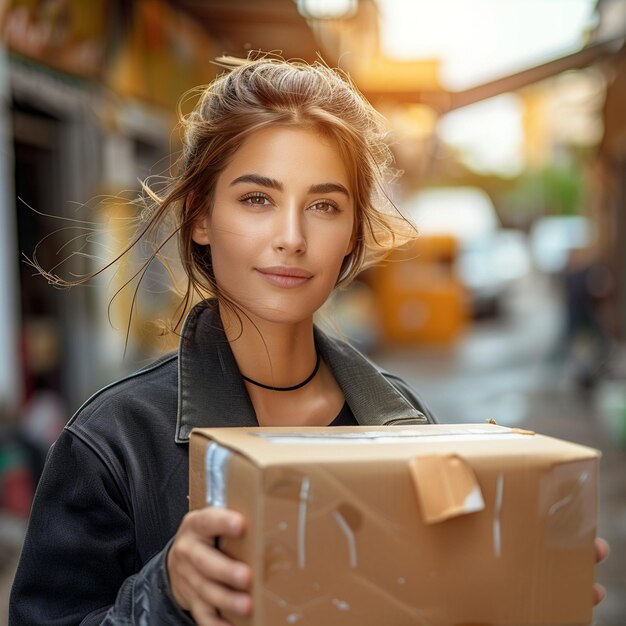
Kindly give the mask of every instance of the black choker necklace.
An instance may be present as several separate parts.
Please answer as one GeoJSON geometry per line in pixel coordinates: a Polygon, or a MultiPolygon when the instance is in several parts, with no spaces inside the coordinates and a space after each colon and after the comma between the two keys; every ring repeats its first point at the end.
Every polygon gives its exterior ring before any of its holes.
{"type": "Polygon", "coordinates": [[[275,391],[292,391],[303,387],[309,383],[316,375],[318,373],[321,361],[319,352],[316,349],[316,363],[313,371],[305,380],[298,384],[288,387],[274,387],[260,383],[242,374],[242,378],[248,382],[262,388],[275,391]]]}

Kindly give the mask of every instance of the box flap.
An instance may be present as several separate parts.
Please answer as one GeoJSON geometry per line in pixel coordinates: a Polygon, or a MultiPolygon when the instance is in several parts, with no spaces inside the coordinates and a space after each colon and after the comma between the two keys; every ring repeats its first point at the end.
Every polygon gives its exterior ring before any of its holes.
{"type": "Polygon", "coordinates": [[[204,437],[241,454],[259,466],[269,466],[287,463],[346,462],[368,462],[374,456],[380,460],[407,462],[418,454],[456,454],[460,452],[466,460],[479,459],[483,463],[498,463],[500,458],[520,458],[521,463],[531,451],[539,464],[546,459],[565,461],[591,457],[599,454],[590,448],[520,430],[489,424],[438,424],[436,425],[316,427],[243,427],[194,429],[193,437],[204,437]]]}

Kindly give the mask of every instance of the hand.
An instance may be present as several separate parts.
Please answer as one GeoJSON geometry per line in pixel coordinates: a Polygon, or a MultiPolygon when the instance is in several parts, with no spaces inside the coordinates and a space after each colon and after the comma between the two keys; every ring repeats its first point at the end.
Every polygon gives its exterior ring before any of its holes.
{"type": "Polygon", "coordinates": [[[213,546],[217,536],[240,537],[244,531],[244,519],[239,513],[226,509],[208,507],[187,513],[183,520],[167,555],[167,568],[173,597],[181,608],[190,612],[198,625],[205,626],[231,626],[230,622],[223,619],[217,611],[228,611],[240,615],[248,615],[253,607],[250,593],[252,575],[249,566],[226,556],[213,546]]]}
{"type": "MultiPolygon", "coordinates": [[[[599,564],[607,558],[609,554],[609,545],[604,539],[596,538],[595,543],[595,552],[596,564],[599,564]]],[[[606,589],[601,585],[595,582],[593,591],[594,593],[594,606],[599,604],[606,596],[606,589]]]]}

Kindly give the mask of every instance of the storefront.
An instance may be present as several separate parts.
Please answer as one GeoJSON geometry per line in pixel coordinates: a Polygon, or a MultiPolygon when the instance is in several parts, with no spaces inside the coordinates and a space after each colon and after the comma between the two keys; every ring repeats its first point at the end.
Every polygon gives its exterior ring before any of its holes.
{"type": "MultiPolygon", "coordinates": [[[[3,144],[0,157],[1,270],[4,297],[0,301],[0,400],[12,415],[21,413],[35,393],[43,389],[59,395],[70,413],[97,388],[144,363],[154,345],[133,334],[126,345],[127,311],[133,296],[125,293],[108,304],[125,277],[123,271],[105,274],[85,286],[57,290],[40,275],[34,264],[67,278],[93,273],[123,245],[137,219],[137,206],[131,203],[147,175],[167,172],[169,151],[177,144],[172,132],[177,99],[188,87],[208,81],[217,69],[203,62],[216,52],[200,26],[159,0],[145,0],[132,5],[103,0],[87,3],[77,0],[68,0],[47,11],[45,4],[12,0],[0,14],[2,42],[0,73],[0,127],[3,144]]],[[[137,316],[153,313],[167,293],[152,293],[137,316]]],[[[155,266],[148,278],[157,283],[162,275],[155,266]]]]}

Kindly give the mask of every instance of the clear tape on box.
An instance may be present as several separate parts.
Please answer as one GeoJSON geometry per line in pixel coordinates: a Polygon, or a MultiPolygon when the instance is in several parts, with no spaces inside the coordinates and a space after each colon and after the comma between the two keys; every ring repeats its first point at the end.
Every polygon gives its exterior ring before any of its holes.
{"type": "Polygon", "coordinates": [[[206,471],[206,504],[211,506],[225,508],[227,507],[226,494],[228,461],[232,453],[230,450],[214,442],[208,446],[206,453],[205,465],[206,471]]]}

